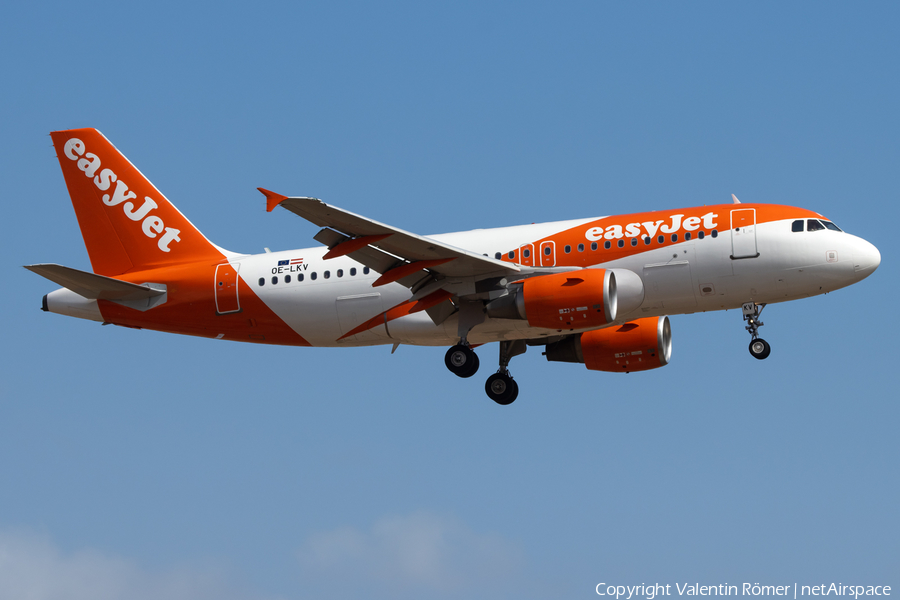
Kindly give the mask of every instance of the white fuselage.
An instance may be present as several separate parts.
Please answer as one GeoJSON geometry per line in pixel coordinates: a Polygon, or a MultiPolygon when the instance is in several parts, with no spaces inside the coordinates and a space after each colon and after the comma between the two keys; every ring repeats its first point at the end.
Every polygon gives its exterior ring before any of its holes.
{"type": "MultiPolygon", "coordinates": [[[[791,232],[791,220],[757,224],[755,234],[755,256],[733,259],[737,241],[732,230],[660,248],[651,248],[634,255],[608,261],[603,245],[592,251],[588,241],[582,251],[592,267],[627,269],[641,276],[645,297],[639,307],[615,318],[618,324],[638,318],[737,308],[746,302],[775,303],[827,293],[859,281],[871,273],[881,260],[877,250],[867,241],[844,232],[830,230],[791,232]]],[[[327,247],[319,247],[231,258],[242,279],[284,321],[314,346],[351,346],[395,343],[444,346],[458,342],[457,314],[436,325],[425,311],[388,321],[349,338],[339,339],[367,318],[386,311],[411,298],[412,292],[397,282],[374,289],[371,284],[379,275],[347,257],[323,260],[327,247]],[[279,267],[278,262],[298,259],[303,262],[279,267]]],[[[434,235],[430,238],[491,257],[592,220],[580,220],[434,235]]],[[[480,344],[502,340],[529,339],[555,335],[557,331],[531,327],[523,320],[487,318],[468,335],[469,343],[480,344]]]]}

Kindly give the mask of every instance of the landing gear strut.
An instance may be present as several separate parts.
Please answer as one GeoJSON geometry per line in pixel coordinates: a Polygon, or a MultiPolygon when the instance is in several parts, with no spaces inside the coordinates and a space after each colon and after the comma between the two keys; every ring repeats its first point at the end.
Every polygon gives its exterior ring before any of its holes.
{"type": "Polygon", "coordinates": [[[523,339],[513,341],[500,341],[500,353],[499,368],[497,372],[489,377],[485,385],[485,391],[492,400],[501,405],[510,405],[518,396],[518,385],[509,373],[508,366],[512,357],[523,353],[528,349],[523,339]]]}
{"type": "Polygon", "coordinates": [[[768,342],[758,336],[758,328],[765,324],[759,320],[759,316],[766,305],[753,302],[749,302],[742,305],[743,318],[748,324],[744,327],[751,335],[751,341],[749,347],[750,354],[755,358],[761,360],[767,358],[771,352],[771,348],[768,342]]]}
{"type": "Polygon", "coordinates": [[[445,356],[445,363],[448,369],[456,375],[463,378],[468,378],[475,374],[480,366],[478,357],[471,348],[467,338],[469,331],[475,326],[483,322],[485,317],[483,304],[475,301],[460,302],[459,311],[459,321],[458,325],[459,343],[448,350],[445,356]]]}

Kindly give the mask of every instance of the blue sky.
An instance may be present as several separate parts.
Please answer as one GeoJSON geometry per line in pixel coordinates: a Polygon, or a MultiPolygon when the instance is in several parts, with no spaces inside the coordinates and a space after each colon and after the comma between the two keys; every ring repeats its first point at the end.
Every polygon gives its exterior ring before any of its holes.
{"type": "MultiPolygon", "coordinates": [[[[900,587],[900,448],[895,384],[900,63],[899,12],[893,3],[752,3],[378,4],[50,3],[8,5],[0,26],[0,169],[6,213],[3,240],[5,338],[0,365],[0,597],[40,599],[536,598],[589,598],[598,583],[849,583],[900,587]],[[514,406],[499,408],[483,395],[482,374],[463,381],[446,372],[441,348],[306,349],[239,345],[100,325],[40,312],[40,297],[55,287],[20,265],[52,261],[83,269],[90,267],[48,133],[75,127],[98,127],[213,241],[233,251],[254,252],[312,246],[317,228],[284,211],[267,213],[257,185],[292,195],[310,195],[410,231],[430,233],[727,202],[733,192],[744,201],[791,204],[816,210],[880,248],[883,265],[869,280],[826,296],[766,308],[764,335],[774,348],[768,361],[754,361],[737,311],[673,317],[674,355],[665,369],[626,376],[589,372],[579,365],[547,363],[534,348],[510,365],[522,391],[514,406]]],[[[496,347],[480,348],[483,366],[494,363],[496,347]]]]}

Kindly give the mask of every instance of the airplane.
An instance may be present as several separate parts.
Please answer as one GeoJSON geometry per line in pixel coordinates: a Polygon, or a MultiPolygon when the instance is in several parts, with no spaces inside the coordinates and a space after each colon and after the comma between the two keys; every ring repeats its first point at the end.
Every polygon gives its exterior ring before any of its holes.
{"type": "Polygon", "coordinates": [[[749,353],[758,360],[768,357],[772,347],[758,335],[764,306],[831,292],[867,278],[880,265],[881,255],[873,244],[842,231],[834,222],[811,210],[781,205],[741,202],[732,194],[732,203],[424,236],[404,231],[309,197],[289,197],[261,188],[269,213],[279,206],[322,228],[313,238],[322,246],[252,255],[228,251],[212,243],[98,131],[87,128],[50,133],[94,272],[53,264],[37,264],[24,267],[64,287],[44,296],[41,310],[115,325],[241,342],[320,347],[399,345],[449,346],[444,363],[455,376],[472,377],[479,368],[478,346],[499,341],[499,369],[486,380],[485,391],[494,402],[507,406],[518,397],[518,386],[509,371],[510,360],[531,347],[541,347],[548,361],[583,363],[589,371],[637,372],[666,366],[671,360],[672,336],[668,315],[740,308],[750,336],[749,353]]]}

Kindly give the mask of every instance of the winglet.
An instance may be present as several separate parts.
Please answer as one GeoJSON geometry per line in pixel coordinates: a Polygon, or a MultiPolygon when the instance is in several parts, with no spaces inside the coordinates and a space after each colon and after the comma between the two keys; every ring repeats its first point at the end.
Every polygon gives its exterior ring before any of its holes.
{"type": "Polygon", "coordinates": [[[266,196],[267,202],[267,212],[270,212],[282,202],[288,198],[287,196],[281,195],[266,189],[259,187],[258,190],[266,196]]]}
{"type": "Polygon", "coordinates": [[[733,204],[739,204],[741,203],[738,199],[735,194],[732,194],[733,204]]]}

